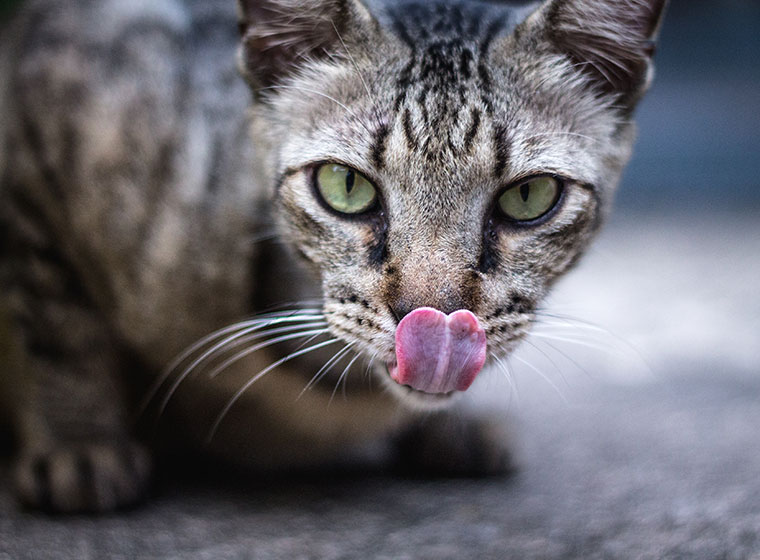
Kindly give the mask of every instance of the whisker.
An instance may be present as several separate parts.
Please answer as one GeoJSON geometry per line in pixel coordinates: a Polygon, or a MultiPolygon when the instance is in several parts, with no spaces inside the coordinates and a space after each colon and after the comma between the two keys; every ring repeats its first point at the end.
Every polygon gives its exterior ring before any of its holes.
{"type": "Polygon", "coordinates": [[[314,298],[310,299],[298,300],[284,302],[262,309],[260,314],[255,316],[268,316],[277,313],[281,313],[284,315],[295,313],[318,314],[323,314],[322,306],[324,302],[324,298],[314,298]],[[302,306],[309,306],[307,309],[302,306]]]}
{"type": "Polygon", "coordinates": [[[492,352],[490,354],[497,363],[501,372],[502,372],[506,379],[510,387],[510,402],[512,397],[513,393],[519,401],[520,398],[519,393],[519,389],[514,374],[509,367],[509,365],[502,360],[497,355],[492,352]]]}
{"type": "Polygon", "coordinates": [[[557,319],[561,323],[553,323],[542,320],[544,324],[561,327],[585,329],[605,334],[630,349],[634,353],[639,354],[638,350],[628,340],[609,329],[590,321],[563,315],[539,311],[535,313],[539,317],[548,317],[553,319],[557,319]]]}
{"type": "Polygon", "coordinates": [[[299,323],[323,319],[323,315],[300,315],[296,316],[290,315],[286,315],[260,321],[255,319],[247,326],[243,323],[243,327],[236,333],[231,335],[204,352],[189,365],[183,373],[194,369],[209,357],[232,342],[251,333],[273,325],[277,325],[281,323],[299,323]]]}
{"type": "Polygon", "coordinates": [[[310,380],[301,392],[296,400],[300,399],[305,393],[318,383],[320,379],[328,373],[332,368],[351,348],[353,344],[348,344],[334,354],[317,372],[310,380]]]}
{"type": "Polygon", "coordinates": [[[559,342],[564,342],[599,351],[615,356],[620,356],[621,353],[610,347],[606,347],[598,344],[594,344],[585,340],[574,338],[567,336],[558,336],[550,333],[532,332],[531,337],[541,338],[559,342]]]}
{"type": "Polygon", "coordinates": [[[210,444],[221,423],[233,406],[252,385],[265,375],[277,367],[287,362],[300,356],[341,341],[336,338],[328,340],[290,354],[278,360],[257,373],[240,388],[227,403],[215,420],[206,440],[206,445],[210,444]]]}
{"type": "Polygon", "coordinates": [[[263,233],[252,235],[246,241],[251,244],[256,244],[275,239],[279,238],[281,236],[276,232],[271,232],[267,233],[263,233]]]}
{"type": "MultiPolygon", "coordinates": [[[[241,351],[226,360],[212,370],[208,375],[208,379],[213,379],[236,362],[257,351],[274,345],[283,342],[294,339],[310,337],[315,338],[320,335],[330,331],[326,328],[318,329],[281,336],[274,339],[268,340],[241,351]]],[[[309,343],[310,339],[305,343],[309,343]]]]}
{"type": "Polygon", "coordinates": [[[251,319],[232,324],[209,334],[195,342],[182,352],[168,364],[150,387],[138,408],[137,417],[141,417],[155,397],[162,386],[176,369],[202,347],[234,331],[247,328],[253,325],[265,325],[275,318],[279,321],[284,317],[293,316],[297,313],[319,313],[320,309],[304,309],[296,311],[285,311],[263,314],[251,319]]]}
{"type": "MultiPolygon", "coordinates": [[[[236,361],[256,351],[288,340],[300,338],[312,335],[315,331],[311,330],[306,332],[299,332],[274,338],[248,348],[225,361],[222,365],[213,370],[209,377],[211,379],[236,361]]],[[[171,386],[162,400],[159,406],[157,417],[161,417],[165,411],[169,402],[178,389],[180,385],[184,382],[200,363],[197,361],[196,367],[187,367],[171,386]]],[[[264,332],[260,336],[267,336],[273,333],[269,332],[264,332]]],[[[221,349],[228,350],[227,344],[221,349]]],[[[298,328],[304,328],[304,325],[297,325],[298,328]]],[[[325,332],[327,329],[321,329],[320,333],[325,332]]],[[[238,346],[237,342],[233,347],[238,346]]]]}
{"type": "Polygon", "coordinates": [[[345,381],[347,378],[347,374],[350,369],[356,361],[360,358],[361,354],[356,354],[352,360],[348,364],[339,377],[333,390],[332,394],[328,403],[328,407],[332,403],[338,388],[341,384],[343,380],[343,394],[344,400],[346,397],[346,386],[345,381]]]}
{"type": "Polygon", "coordinates": [[[625,340],[608,329],[595,323],[589,321],[545,313],[540,312],[536,312],[534,318],[529,321],[538,327],[543,327],[570,330],[584,331],[606,335],[618,340],[622,343],[627,344],[625,340]]]}
{"type": "MultiPolygon", "coordinates": [[[[309,319],[323,319],[322,315],[308,315],[296,316],[294,311],[287,311],[261,315],[253,319],[239,322],[211,333],[190,346],[169,364],[153,384],[138,408],[138,417],[142,416],[150,404],[156,397],[160,389],[177,369],[195,353],[206,345],[230,333],[234,334],[217,343],[186,367],[167,391],[167,395],[160,404],[157,418],[162,415],[171,397],[175,393],[179,386],[188,375],[204,361],[233,341],[255,331],[280,323],[303,322],[309,319]]],[[[261,335],[264,336],[274,334],[271,330],[261,335]]],[[[293,328],[304,328],[304,324],[293,328]]]]}
{"type": "Polygon", "coordinates": [[[540,320],[534,320],[533,322],[539,325],[555,326],[558,327],[582,329],[607,334],[613,336],[617,336],[608,329],[596,324],[578,319],[563,318],[563,317],[555,315],[543,314],[535,313],[540,320]],[[544,318],[556,319],[556,321],[549,321],[544,318]]]}
{"type": "Polygon", "coordinates": [[[366,368],[364,372],[364,376],[368,381],[368,386],[371,393],[372,391],[372,380],[374,376],[372,373],[372,369],[374,364],[374,362],[380,352],[376,350],[372,354],[368,360],[367,359],[367,364],[366,368]]]}
{"type": "Polygon", "coordinates": [[[552,387],[565,404],[569,406],[569,402],[565,396],[556,384],[547,376],[532,364],[518,356],[512,354],[511,357],[517,360],[525,365],[531,369],[539,375],[546,383],[552,387]]]}
{"type": "MultiPolygon", "coordinates": [[[[233,341],[221,348],[219,352],[229,352],[247,344],[263,338],[286,333],[291,333],[305,329],[312,329],[318,327],[323,328],[329,325],[325,320],[312,322],[295,324],[281,327],[255,331],[244,336],[238,337],[233,341]]],[[[265,344],[269,342],[279,342],[280,340],[273,338],[261,343],[265,344]]]]}
{"type": "Polygon", "coordinates": [[[240,323],[236,323],[207,335],[191,345],[166,366],[151,386],[138,407],[138,417],[142,416],[145,412],[150,404],[157,394],[160,388],[177,368],[194,353],[205,345],[218,338],[223,336],[228,333],[242,328],[240,323]]]}
{"type": "Polygon", "coordinates": [[[559,354],[564,358],[573,364],[580,371],[584,373],[588,378],[594,377],[583,367],[574,358],[564,351],[556,346],[545,340],[541,340],[540,342],[559,354]]]}
{"type": "Polygon", "coordinates": [[[564,385],[569,388],[570,386],[561,369],[558,365],[545,351],[540,348],[534,343],[528,339],[525,339],[525,343],[534,349],[538,352],[552,365],[559,375],[562,380],[564,385]]]}

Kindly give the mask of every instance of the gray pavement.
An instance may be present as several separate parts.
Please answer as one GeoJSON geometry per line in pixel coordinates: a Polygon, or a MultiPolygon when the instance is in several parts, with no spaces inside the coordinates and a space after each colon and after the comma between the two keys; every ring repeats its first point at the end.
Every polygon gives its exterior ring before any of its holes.
{"type": "Polygon", "coordinates": [[[54,518],[18,512],[8,498],[6,485],[0,493],[0,558],[19,558],[175,558],[348,559],[365,558],[412,559],[471,558],[669,558],[740,559],[760,557],[760,379],[715,378],[712,372],[642,387],[608,387],[587,393],[587,400],[572,407],[526,411],[521,416],[519,472],[511,478],[494,480],[414,480],[378,474],[255,483],[192,477],[166,483],[160,495],[142,510],[103,518],[54,518]]]}

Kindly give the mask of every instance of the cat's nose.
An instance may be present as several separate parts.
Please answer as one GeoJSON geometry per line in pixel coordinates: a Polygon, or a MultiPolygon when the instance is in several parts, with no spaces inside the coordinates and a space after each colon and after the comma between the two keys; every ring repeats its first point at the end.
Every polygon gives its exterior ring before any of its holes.
{"type": "Polygon", "coordinates": [[[399,322],[416,308],[410,303],[404,301],[400,301],[393,304],[389,305],[389,307],[393,315],[396,319],[399,322]]]}
{"type": "Polygon", "coordinates": [[[427,307],[435,309],[447,315],[459,310],[468,308],[466,304],[461,298],[445,298],[435,301],[426,301],[416,298],[407,298],[401,297],[389,306],[392,313],[399,323],[402,320],[413,311],[420,308],[427,307]]]}

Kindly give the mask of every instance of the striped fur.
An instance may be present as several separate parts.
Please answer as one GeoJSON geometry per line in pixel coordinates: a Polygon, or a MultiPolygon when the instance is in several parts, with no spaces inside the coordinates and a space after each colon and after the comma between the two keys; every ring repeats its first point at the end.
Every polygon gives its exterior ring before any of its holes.
{"type": "Polygon", "coordinates": [[[109,509],[138,501],[148,484],[149,456],[131,431],[132,394],[144,395],[152,377],[181,355],[154,385],[146,402],[161,414],[157,435],[190,442],[202,439],[213,425],[212,454],[261,467],[328,462],[404,434],[405,443],[429,436],[433,451],[409,460],[439,469],[441,456],[453,458],[445,468],[480,473],[498,472],[507,467],[508,454],[490,419],[476,419],[460,429],[464,442],[415,424],[413,409],[445,404],[391,384],[383,365],[394,358],[394,332],[400,317],[419,306],[473,310],[487,331],[489,353],[505,357],[526,334],[536,309],[555,281],[578,260],[601,223],[633,142],[631,111],[648,84],[652,41],[662,8],[662,1],[549,0],[532,12],[494,1],[398,2],[370,9],[358,0],[240,0],[236,13],[232,0],[28,0],[0,47],[9,58],[2,66],[2,167],[0,171],[0,280],[26,382],[18,418],[21,446],[16,476],[21,499],[31,505],[66,511],[109,509]],[[377,186],[382,205],[368,214],[348,219],[326,209],[314,193],[314,168],[329,160],[359,169],[377,186]],[[509,224],[495,213],[496,198],[505,187],[533,174],[561,176],[565,187],[559,206],[546,218],[528,226],[509,224]],[[315,309],[279,313],[239,324],[240,318],[289,301],[317,300],[315,309]],[[388,391],[368,390],[367,369],[408,406],[400,411],[388,391]],[[339,403],[333,397],[339,383],[352,395],[339,403]],[[233,358],[261,345],[261,349],[233,366],[233,358]],[[477,460],[461,461],[462,452],[478,448],[477,460]]]}

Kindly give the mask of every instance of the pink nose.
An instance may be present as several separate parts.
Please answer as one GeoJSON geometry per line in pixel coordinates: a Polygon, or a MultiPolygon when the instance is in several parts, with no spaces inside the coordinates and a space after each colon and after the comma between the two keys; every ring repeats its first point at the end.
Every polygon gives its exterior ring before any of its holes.
{"type": "Polygon", "coordinates": [[[397,364],[390,368],[391,377],[398,383],[428,393],[445,393],[467,390],[483,367],[486,359],[486,335],[474,314],[467,310],[460,310],[447,315],[433,308],[419,308],[406,315],[398,325],[395,336],[397,364]]]}

